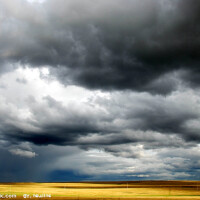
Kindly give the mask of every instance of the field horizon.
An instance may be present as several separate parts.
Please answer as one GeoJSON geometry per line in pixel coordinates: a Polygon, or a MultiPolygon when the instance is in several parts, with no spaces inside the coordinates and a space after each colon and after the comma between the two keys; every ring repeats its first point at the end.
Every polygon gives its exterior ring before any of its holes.
{"type": "Polygon", "coordinates": [[[172,199],[170,200],[179,199],[200,199],[200,181],[188,180],[145,180],[143,181],[91,181],[69,182],[14,182],[0,183],[0,198],[9,199],[54,199],[83,199],[81,200],[92,199],[104,200],[111,199],[129,199],[129,200],[133,199],[137,200],[138,199],[144,200],[146,199],[151,200],[172,199]]]}
{"type": "Polygon", "coordinates": [[[159,180],[153,179],[146,179],[144,180],[115,180],[111,181],[113,180],[96,180],[92,181],[88,180],[87,182],[87,180],[79,181],[15,181],[1,182],[0,180],[0,184],[15,183],[117,183],[134,182],[151,182],[149,181],[156,182],[200,182],[200,180],[190,180],[186,179],[182,180],[169,180],[171,179],[167,180],[163,179],[159,180]]]}

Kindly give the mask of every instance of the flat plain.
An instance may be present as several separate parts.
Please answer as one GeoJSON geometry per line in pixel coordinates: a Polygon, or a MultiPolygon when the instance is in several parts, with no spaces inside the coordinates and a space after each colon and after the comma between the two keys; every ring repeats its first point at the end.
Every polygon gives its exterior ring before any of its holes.
{"type": "Polygon", "coordinates": [[[177,200],[196,199],[200,200],[200,181],[120,181],[116,182],[74,182],[40,183],[0,183],[0,198],[5,199],[40,199],[47,200],[45,199],[54,200],[54,199],[83,200],[93,199],[100,200],[153,200],[166,200],[164,199],[173,200],[177,200]]]}

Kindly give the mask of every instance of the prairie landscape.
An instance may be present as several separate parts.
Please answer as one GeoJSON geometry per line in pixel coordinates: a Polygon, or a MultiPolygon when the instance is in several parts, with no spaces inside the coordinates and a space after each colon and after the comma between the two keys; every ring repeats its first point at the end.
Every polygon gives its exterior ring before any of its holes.
{"type": "Polygon", "coordinates": [[[153,199],[160,200],[168,199],[172,200],[179,199],[200,199],[200,181],[130,181],[126,182],[123,181],[119,182],[72,182],[50,183],[0,183],[0,192],[1,198],[8,199],[73,199],[84,199],[82,200],[91,199],[105,200],[112,199],[126,199],[130,200],[135,199],[135,200],[139,199],[144,200],[144,199],[153,200],[153,199]]]}
{"type": "Polygon", "coordinates": [[[79,200],[120,200],[187,200],[200,199],[200,0],[0,0],[0,200],[4,199],[79,200]]]}

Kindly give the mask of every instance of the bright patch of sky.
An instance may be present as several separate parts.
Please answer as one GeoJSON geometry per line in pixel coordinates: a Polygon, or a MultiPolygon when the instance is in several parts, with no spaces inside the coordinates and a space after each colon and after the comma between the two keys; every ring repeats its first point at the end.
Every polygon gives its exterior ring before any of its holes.
{"type": "Polygon", "coordinates": [[[46,1],[47,0],[25,0],[31,3],[42,3],[46,1]]]}
{"type": "Polygon", "coordinates": [[[97,90],[95,91],[91,91],[87,89],[74,85],[70,85],[66,87],[57,81],[57,80],[50,77],[48,68],[44,67],[45,68],[23,68],[21,67],[13,71],[5,74],[1,76],[0,83],[1,87],[0,88],[0,95],[4,97],[6,101],[14,104],[20,107],[24,105],[24,101],[26,101],[28,97],[33,96],[38,101],[42,101],[44,97],[49,96],[53,98],[57,101],[62,102],[63,106],[73,102],[82,103],[86,102],[90,99],[96,96],[105,97],[109,97],[109,94],[105,92],[105,93],[97,90]]]}

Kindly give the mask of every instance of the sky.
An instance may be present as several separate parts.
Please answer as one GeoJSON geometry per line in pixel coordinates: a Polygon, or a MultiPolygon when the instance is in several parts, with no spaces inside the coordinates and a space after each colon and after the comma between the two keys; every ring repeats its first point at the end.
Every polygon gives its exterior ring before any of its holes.
{"type": "Polygon", "coordinates": [[[200,0],[64,0],[0,0],[0,178],[0,182],[25,182],[70,181],[135,180],[199,180],[200,168],[200,27],[200,0]]]}

